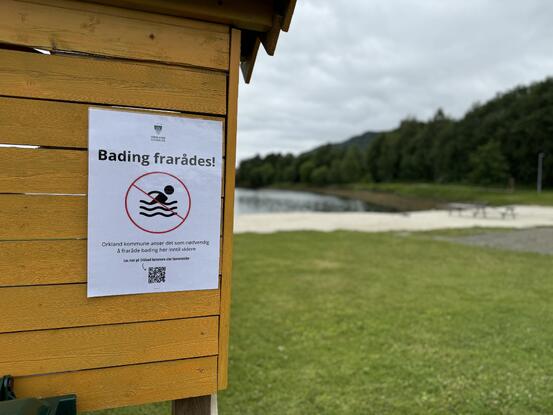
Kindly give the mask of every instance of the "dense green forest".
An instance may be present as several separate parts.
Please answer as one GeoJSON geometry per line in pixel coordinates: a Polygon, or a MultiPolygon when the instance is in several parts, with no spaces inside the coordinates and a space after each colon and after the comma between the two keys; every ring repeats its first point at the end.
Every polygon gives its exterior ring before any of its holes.
{"type": "Polygon", "coordinates": [[[380,133],[368,132],[338,144],[327,144],[296,156],[289,154],[270,154],[264,157],[257,156],[241,162],[237,173],[237,185],[245,187],[260,187],[278,184],[302,184],[319,186],[360,182],[420,181],[442,183],[470,183],[493,186],[524,185],[534,184],[536,180],[538,154],[544,151],[544,184],[553,186],[553,77],[524,87],[518,87],[496,97],[484,104],[476,103],[459,121],[449,117],[440,109],[430,120],[422,121],[407,117],[395,130],[380,133]]]}

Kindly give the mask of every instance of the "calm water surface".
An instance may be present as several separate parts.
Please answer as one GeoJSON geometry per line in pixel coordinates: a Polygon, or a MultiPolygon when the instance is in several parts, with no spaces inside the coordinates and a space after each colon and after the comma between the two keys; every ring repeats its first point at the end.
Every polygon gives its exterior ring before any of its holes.
{"type": "Polygon", "coordinates": [[[268,189],[254,190],[250,189],[236,188],[235,210],[237,215],[255,213],[284,212],[350,212],[373,211],[380,211],[385,210],[380,207],[370,205],[360,200],[343,198],[332,196],[306,192],[268,189]]]}

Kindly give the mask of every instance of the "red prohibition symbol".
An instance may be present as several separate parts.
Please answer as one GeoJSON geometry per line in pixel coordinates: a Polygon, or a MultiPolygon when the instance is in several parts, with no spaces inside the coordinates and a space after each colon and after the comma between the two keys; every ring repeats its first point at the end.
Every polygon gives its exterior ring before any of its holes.
{"type": "Polygon", "coordinates": [[[155,171],[143,174],[134,180],[127,190],[125,197],[125,212],[131,222],[139,229],[145,232],[155,234],[162,234],[170,232],[178,228],[186,221],[191,209],[191,196],[189,190],[181,179],[171,173],[155,171]],[[187,206],[184,214],[179,213],[179,207],[182,207],[184,201],[187,206]],[[151,190],[152,186],[159,187],[161,183],[170,183],[158,189],[151,190]],[[169,200],[174,193],[176,197],[174,200],[169,200]],[[129,200],[135,191],[139,193],[129,200]]]}

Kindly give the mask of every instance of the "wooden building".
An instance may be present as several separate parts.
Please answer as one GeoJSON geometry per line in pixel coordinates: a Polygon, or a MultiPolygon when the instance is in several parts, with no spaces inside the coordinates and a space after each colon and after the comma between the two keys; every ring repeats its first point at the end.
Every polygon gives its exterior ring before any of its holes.
{"type": "Polygon", "coordinates": [[[294,0],[3,0],[0,4],[0,144],[9,145],[0,147],[0,336],[0,374],[13,374],[17,397],[77,394],[79,411],[84,411],[210,395],[227,387],[227,372],[232,256],[233,211],[239,67],[249,83],[260,44],[272,56],[281,31],[288,31],[295,4],[294,0]],[[221,231],[222,242],[219,289],[212,290],[91,298],[86,295],[87,180],[88,110],[90,106],[172,111],[177,116],[210,117],[224,121],[224,174],[221,231]]]}

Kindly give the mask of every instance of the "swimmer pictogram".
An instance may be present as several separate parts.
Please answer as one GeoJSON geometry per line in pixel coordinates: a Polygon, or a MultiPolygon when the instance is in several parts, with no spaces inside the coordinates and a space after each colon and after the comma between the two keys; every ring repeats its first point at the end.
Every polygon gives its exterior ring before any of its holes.
{"type": "Polygon", "coordinates": [[[191,197],[187,187],[181,179],[174,175],[164,172],[150,172],[139,177],[130,184],[125,196],[125,211],[131,222],[139,229],[145,232],[158,234],[170,232],[180,227],[186,220],[190,212],[191,204],[191,197]]]}
{"type": "Polygon", "coordinates": [[[151,217],[160,215],[166,217],[178,215],[178,206],[171,206],[178,204],[177,200],[170,201],[168,195],[172,195],[174,192],[174,187],[171,185],[166,185],[162,191],[154,190],[147,193],[147,195],[152,199],[146,200],[140,200],[141,206],[138,208],[142,211],[138,214],[148,217],[151,217]]]}

